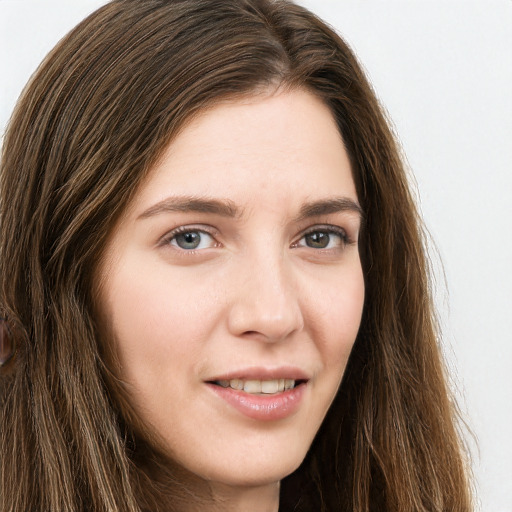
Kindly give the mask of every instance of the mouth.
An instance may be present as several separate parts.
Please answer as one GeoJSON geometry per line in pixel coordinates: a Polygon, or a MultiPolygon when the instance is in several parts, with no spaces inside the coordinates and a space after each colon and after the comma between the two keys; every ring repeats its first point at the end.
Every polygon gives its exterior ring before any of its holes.
{"type": "Polygon", "coordinates": [[[283,420],[297,413],[308,392],[308,379],[277,378],[270,379],[240,378],[233,378],[217,379],[206,382],[213,393],[223,401],[243,415],[253,420],[264,421],[274,421],[283,420]]]}
{"type": "Polygon", "coordinates": [[[237,391],[241,391],[253,395],[275,395],[287,391],[292,390],[301,384],[306,383],[306,379],[297,379],[284,378],[264,380],[252,379],[233,378],[228,380],[220,380],[210,381],[211,384],[225,388],[230,388],[237,391]]]}
{"type": "MultiPolygon", "coordinates": [[[[310,382],[312,375],[299,367],[293,366],[271,367],[248,367],[213,376],[205,382],[213,394],[229,406],[250,419],[261,421],[278,421],[294,416],[300,409],[302,404],[311,395],[310,382]]],[[[220,410],[224,411],[223,405],[220,410]]]]}

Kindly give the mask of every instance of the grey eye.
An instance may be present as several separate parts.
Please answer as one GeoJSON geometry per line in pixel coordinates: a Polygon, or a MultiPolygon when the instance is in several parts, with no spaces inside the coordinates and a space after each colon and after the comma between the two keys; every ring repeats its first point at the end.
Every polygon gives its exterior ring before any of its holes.
{"type": "Polygon", "coordinates": [[[180,233],[173,236],[170,243],[175,246],[183,250],[191,250],[202,249],[214,246],[214,241],[211,235],[205,232],[197,230],[193,230],[180,233]]]}
{"type": "Polygon", "coordinates": [[[342,228],[332,227],[320,228],[312,230],[302,236],[297,245],[303,247],[307,247],[315,249],[327,249],[340,248],[348,243],[348,238],[346,233],[342,228]]]}

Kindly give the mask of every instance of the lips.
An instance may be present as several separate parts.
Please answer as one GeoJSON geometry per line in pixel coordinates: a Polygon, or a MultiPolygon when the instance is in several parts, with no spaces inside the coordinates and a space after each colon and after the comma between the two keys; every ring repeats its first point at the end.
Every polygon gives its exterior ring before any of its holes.
{"type": "Polygon", "coordinates": [[[272,421],[285,419],[297,412],[304,397],[309,379],[306,373],[297,368],[281,368],[277,369],[251,368],[242,371],[227,373],[206,382],[214,394],[236,410],[249,418],[261,421],[272,421]]]}
{"type": "Polygon", "coordinates": [[[234,379],[247,380],[259,380],[263,381],[267,380],[286,379],[306,381],[310,379],[309,373],[296,366],[281,366],[276,368],[264,367],[249,367],[233,370],[215,375],[211,378],[207,379],[209,382],[230,381],[234,379]]]}

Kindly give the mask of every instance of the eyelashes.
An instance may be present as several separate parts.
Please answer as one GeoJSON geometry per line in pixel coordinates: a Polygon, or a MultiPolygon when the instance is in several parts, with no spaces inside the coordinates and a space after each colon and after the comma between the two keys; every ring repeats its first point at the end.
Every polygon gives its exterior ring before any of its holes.
{"type": "Polygon", "coordinates": [[[168,245],[182,251],[189,252],[197,251],[220,246],[220,245],[215,239],[214,234],[203,228],[182,226],[173,230],[162,238],[161,245],[168,245]]]}
{"type": "MultiPolygon", "coordinates": [[[[217,239],[218,232],[209,226],[180,226],[167,234],[162,238],[158,245],[172,248],[180,253],[192,255],[203,250],[223,246],[217,239]]],[[[353,243],[345,229],[339,226],[331,225],[316,225],[309,228],[300,235],[290,246],[292,248],[302,248],[311,249],[317,252],[332,252],[337,250],[341,250],[346,246],[353,243]]]]}
{"type": "Polygon", "coordinates": [[[351,243],[346,231],[341,227],[330,225],[326,225],[322,226],[315,226],[307,230],[298,241],[291,245],[294,247],[307,247],[321,250],[338,249],[342,248],[351,243]]]}

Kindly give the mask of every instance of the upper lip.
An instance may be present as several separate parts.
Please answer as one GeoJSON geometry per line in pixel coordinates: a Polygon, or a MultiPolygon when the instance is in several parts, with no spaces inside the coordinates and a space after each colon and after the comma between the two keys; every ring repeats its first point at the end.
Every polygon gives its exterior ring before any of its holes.
{"type": "Polygon", "coordinates": [[[230,371],[216,375],[212,378],[207,379],[208,382],[213,382],[223,380],[241,379],[242,380],[268,380],[283,379],[304,380],[309,380],[310,377],[306,371],[294,366],[282,366],[278,367],[248,367],[230,371]]]}

